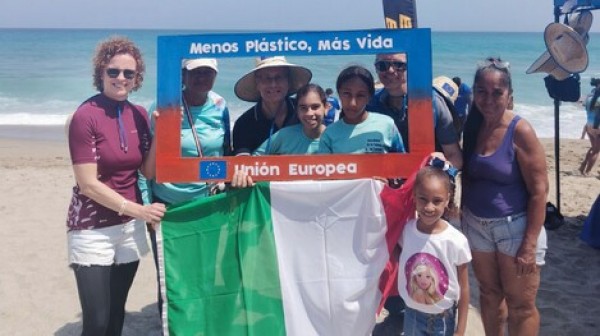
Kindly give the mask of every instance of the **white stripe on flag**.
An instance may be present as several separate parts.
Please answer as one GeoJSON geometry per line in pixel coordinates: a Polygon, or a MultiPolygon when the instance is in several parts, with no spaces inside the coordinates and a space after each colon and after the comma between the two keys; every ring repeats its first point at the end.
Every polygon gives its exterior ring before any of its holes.
{"type": "Polygon", "coordinates": [[[287,335],[369,335],[374,327],[376,311],[380,300],[380,293],[378,288],[379,278],[389,256],[385,240],[386,224],[384,212],[379,195],[383,187],[382,183],[369,179],[345,181],[271,182],[271,206],[281,285],[287,335]]]}

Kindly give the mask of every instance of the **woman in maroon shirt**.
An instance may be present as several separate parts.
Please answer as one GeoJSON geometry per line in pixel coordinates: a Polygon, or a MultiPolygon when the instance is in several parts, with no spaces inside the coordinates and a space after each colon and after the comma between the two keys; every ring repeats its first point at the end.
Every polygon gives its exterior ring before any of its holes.
{"type": "Polygon", "coordinates": [[[147,113],[143,107],[132,104],[127,99],[130,92],[138,89],[142,84],[145,67],[139,49],[127,38],[115,37],[99,44],[93,61],[94,69],[94,85],[100,93],[88,99],[76,111],[69,126],[68,138],[71,157],[76,182],[67,218],[69,254],[69,263],[74,270],[82,309],[83,328],[82,335],[121,335],[124,320],[126,299],[138,266],[140,257],[149,251],[145,233],[145,222],[157,224],[165,213],[165,205],[157,203],[143,206],[137,182],[137,172],[153,174],[151,163],[154,153],[147,113]]]}

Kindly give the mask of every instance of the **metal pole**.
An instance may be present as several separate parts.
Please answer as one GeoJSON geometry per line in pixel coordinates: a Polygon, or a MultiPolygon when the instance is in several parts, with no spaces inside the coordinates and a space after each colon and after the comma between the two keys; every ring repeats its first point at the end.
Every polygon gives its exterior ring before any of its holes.
{"type": "MultiPolygon", "coordinates": [[[[555,174],[556,196],[556,206],[560,214],[561,203],[560,200],[560,156],[559,149],[560,145],[559,118],[560,102],[558,99],[554,99],[554,121],[555,137],[554,145],[555,167],[555,174]]],[[[554,6],[554,18],[555,22],[559,22],[560,18],[560,6],[554,6]]]]}
{"type": "Polygon", "coordinates": [[[555,138],[554,145],[555,167],[555,174],[556,196],[556,206],[560,214],[561,203],[560,200],[560,156],[559,149],[560,145],[559,124],[559,116],[560,102],[558,99],[554,99],[554,118],[555,138]]]}

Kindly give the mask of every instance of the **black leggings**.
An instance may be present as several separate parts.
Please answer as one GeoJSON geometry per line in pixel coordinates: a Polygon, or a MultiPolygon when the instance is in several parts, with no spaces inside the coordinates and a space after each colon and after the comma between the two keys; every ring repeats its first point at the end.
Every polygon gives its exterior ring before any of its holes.
{"type": "Polygon", "coordinates": [[[131,263],[107,266],[89,266],[73,265],[75,275],[82,309],[82,315],[83,325],[82,336],[92,335],[95,336],[120,336],[122,331],[125,314],[125,306],[129,290],[131,286],[139,264],[139,260],[131,263]]]}

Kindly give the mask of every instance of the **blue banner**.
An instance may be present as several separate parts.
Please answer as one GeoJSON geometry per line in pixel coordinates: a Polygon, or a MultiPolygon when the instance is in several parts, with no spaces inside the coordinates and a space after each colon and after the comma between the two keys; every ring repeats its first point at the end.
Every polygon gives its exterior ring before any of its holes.
{"type": "Polygon", "coordinates": [[[372,30],[308,32],[246,33],[166,36],[158,36],[158,53],[157,57],[158,75],[158,107],[179,106],[181,86],[181,60],[185,58],[199,58],[258,57],[283,55],[288,56],[326,56],[357,55],[405,52],[411,61],[411,75],[408,79],[409,83],[409,90],[420,91],[426,88],[430,91],[431,84],[431,29],[374,29],[372,30]]]}

